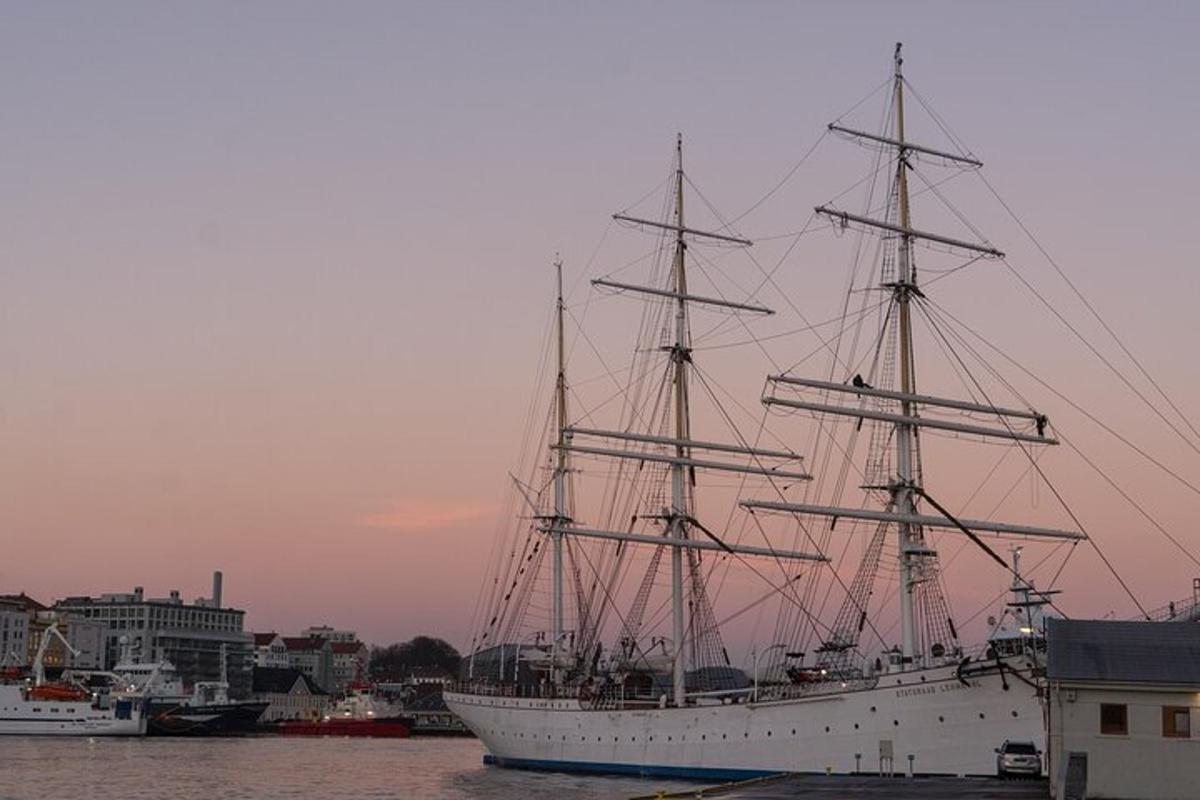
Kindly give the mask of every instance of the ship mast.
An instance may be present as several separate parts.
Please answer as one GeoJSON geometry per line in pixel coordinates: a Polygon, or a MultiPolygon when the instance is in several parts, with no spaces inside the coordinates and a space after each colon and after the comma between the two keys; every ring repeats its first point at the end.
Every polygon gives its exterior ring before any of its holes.
{"type": "MultiPolygon", "coordinates": [[[[557,372],[555,404],[558,433],[554,477],[554,529],[569,526],[571,520],[568,512],[566,496],[569,452],[566,447],[567,413],[564,331],[564,306],[562,286],[562,260],[556,257],[554,264],[556,271],[557,290],[556,303],[557,372]]],[[[559,685],[561,676],[559,655],[564,636],[563,611],[563,535],[560,529],[551,532],[553,558],[551,676],[553,685],[559,685]]]]}
{"type": "MultiPolygon", "coordinates": [[[[898,257],[899,274],[893,290],[899,313],[899,359],[901,392],[906,395],[916,393],[910,308],[910,297],[916,286],[914,266],[912,260],[912,236],[901,232],[898,257]]],[[[900,522],[898,526],[899,537],[900,599],[902,639],[902,653],[905,663],[911,663],[917,649],[913,592],[917,577],[916,551],[923,550],[921,527],[908,522],[900,522]]],[[[898,479],[891,488],[892,506],[904,515],[914,515],[915,462],[914,451],[916,427],[907,421],[897,421],[896,426],[897,470],[898,479]]],[[[905,146],[901,44],[897,43],[895,51],[894,96],[897,163],[897,184],[900,226],[905,232],[912,229],[910,215],[907,179],[907,150],[905,146]]],[[[913,403],[905,397],[901,402],[901,417],[914,416],[913,403]]]]}
{"type": "Polygon", "coordinates": [[[813,476],[795,466],[803,461],[797,453],[691,438],[688,387],[691,352],[688,327],[689,307],[720,308],[732,313],[773,314],[771,309],[755,304],[688,293],[686,254],[689,237],[749,247],[753,242],[727,233],[692,229],[684,226],[684,175],[682,167],[682,135],[676,141],[674,220],[663,222],[614,213],[615,220],[671,233],[675,242],[669,288],[623,283],[605,279],[592,279],[594,286],[652,298],[668,298],[675,312],[673,342],[664,348],[669,358],[674,417],[669,434],[588,428],[566,425],[565,374],[563,363],[561,288],[559,306],[559,332],[558,441],[553,446],[560,454],[555,473],[556,501],[554,516],[538,529],[553,536],[555,552],[554,617],[556,633],[561,633],[561,568],[558,551],[562,535],[659,547],[671,547],[672,705],[686,706],[686,649],[688,600],[685,594],[684,569],[685,550],[819,562],[828,561],[824,555],[727,542],[702,527],[708,539],[688,536],[693,524],[690,481],[694,487],[696,470],[758,475],[779,480],[808,481],[813,476]],[[564,489],[568,470],[563,454],[569,452],[589,456],[668,465],[671,479],[670,507],[648,517],[663,521],[663,532],[650,535],[627,530],[595,529],[571,520],[564,489]],[[724,458],[693,457],[694,451],[721,453],[724,458]]]}
{"type": "MultiPolygon", "coordinates": [[[[990,245],[955,238],[912,227],[908,181],[910,158],[924,156],[965,169],[978,169],[983,163],[968,155],[951,153],[906,140],[901,45],[897,44],[893,54],[893,136],[864,132],[832,123],[827,128],[851,139],[896,148],[896,168],[894,189],[896,218],[875,219],[822,205],[814,210],[843,229],[852,225],[898,239],[896,276],[882,285],[892,293],[896,316],[888,315],[889,324],[896,324],[899,388],[874,388],[858,375],[842,384],[785,374],[768,376],[768,389],[761,401],[768,406],[890,423],[895,433],[896,468],[886,487],[865,485],[866,489],[888,489],[888,506],[883,510],[754,499],[739,502],[746,508],[838,519],[853,519],[897,525],[900,585],[901,669],[923,666],[927,654],[940,658],[929,642],[921,642],[917,622],[917,600],[922,600],[923,624],[946,625],[950,637],[957,638],[946,608],[934,610],[916,591],[920,584],[936,575],[936,551],[927,544],[924,533],[928,527],[974,535],[978,532],[1055,540],[1078,541],[1087,537],[1080,532],[986,520],[964,520],[953,518],[925,492],[920,466],[919,432],[923,427],[984,439],[1001,439],[1035,445],[1057,446],[1058,441],[1047,433],[1047,417],[1032,409],[1012,409],[966,400],[917,393],[911,311],[913,299],[924,296],[917,286],[913,247],[920,242],[972,253],[975,258],[1003,258],[1005,254],[990,245]],[[946,418],[948,410],[991,416],[1000,425],[946,418]],[[917,498],[925,498],[937,513],[917,511],[917,498]],[[803,393],[821,392],[819,399],[803,393]],[[935,413],[924,417],[922,410],[930,409],[935,413]],[[929,617],[934,613],[945,615],[945,619],[929,617]]],[[[858,633],[852,630],[847,637],[832,637],[823,645],[830,651],[853,647],[858,633]]],[[[858,632],[867,613],[858,596],[849,597],[851,615],[859,617],[858,632]]]]}
{"type": "MultiPolygon", "coordinates": [[[[676,461],[671,465],[672,487],[672,506],[670,516],[671,535],[677,542],[687,538],[686,523],[688,516],[684,467],[689,455],[687,441],[690,435],[688,414],[687,367],[690,357],[690,350],[687,346],[687,292],[685,262],[682,150],[682,135],[677,136],[676,202],[676,233],[674,269],[674,289],[676,293],[676,312],[675,339],[671,354],[674,370],[676,461]]],[[[673,699],[676,706],[685,705],[685,690],[684,635],[685,631],[683,585],[683,549],[676,545],[671,552],[672,612],[674,652],[673,663],[673,699]]]]}

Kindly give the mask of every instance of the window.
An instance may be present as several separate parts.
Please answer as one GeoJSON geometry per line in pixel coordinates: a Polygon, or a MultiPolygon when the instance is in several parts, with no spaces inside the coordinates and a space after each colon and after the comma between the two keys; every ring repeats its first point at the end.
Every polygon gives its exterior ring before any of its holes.
{"type": "Polygon", "coordinates": [[[1189,707],[1165,706],[1162,709],[1162,733],[1163,737],[1180,738],[1190,738],[1190,711],[1189,707]]]}
{"type": "Polygon", "coordinates": [[[1100,730],[1101,734],[1120,735],[1128,735],[1128,725],[1127,706],[1123,704],[1100,704],[1100,730]]]}

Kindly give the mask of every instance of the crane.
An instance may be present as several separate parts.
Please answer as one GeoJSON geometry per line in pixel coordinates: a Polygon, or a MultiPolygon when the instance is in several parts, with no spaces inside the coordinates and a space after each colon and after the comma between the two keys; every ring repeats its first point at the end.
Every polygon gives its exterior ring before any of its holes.
{"type": "Polygon", "coordinates": [[[81,654],[79,650],[72,646],[65,636],[58,630],[57,623],[53,623],[44,630],[32,665],[35,685],[41,687],[45,682],[44,658],[52,637],[57,638],[72,656],[77,657],[81,654]]]}

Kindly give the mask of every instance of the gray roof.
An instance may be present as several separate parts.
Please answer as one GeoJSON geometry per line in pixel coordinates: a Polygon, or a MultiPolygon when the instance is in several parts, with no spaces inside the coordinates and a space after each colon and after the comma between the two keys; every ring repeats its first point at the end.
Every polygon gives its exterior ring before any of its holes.
{"type": "Polygon", "coordinates": [[[1052,618],[1047,621],[1047,677],[1053,681],[1071,681],[1200,686],[1200,624],[1183,622],[1141,622],[1089,620],[1065,620],[1052,618]]]}

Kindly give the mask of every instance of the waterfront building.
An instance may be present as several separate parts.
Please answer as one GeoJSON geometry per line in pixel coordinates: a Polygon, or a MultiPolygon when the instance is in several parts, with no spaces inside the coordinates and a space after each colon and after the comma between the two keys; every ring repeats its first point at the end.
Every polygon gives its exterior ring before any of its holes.
{"type": "Polygon", "coordinates": [[[300,671],[322,689],[329,692],[333,684],[333,658],[332,645],[327,639],[316,637],[283,637],[286,648],[289,668],[300,671]]]}
{"type": "Polygon", "coordinates": [[[222,653],[231,697],[242,699],[250,693],[254,651],[253,637],[243,629],[245,611],[222,606],[222,573],[216,572],[213,581],[213,596],[188,604],[183,601],[178,590],[172,590],[166,598],[146,598],[142,587],[135,587],[132,593],[116,593],[66,598],[55,605],[54,610],[99,624],[103,630],[103,665],[110,670],[117,662],[125,645],[145,663],[169,660],[186,684],[219,680],[222,672],[222,653]]]}
{"type": "Polygon", "coordinates": [[[275,632],[254,634],[255,652],[255,666],[270,668],[288,668],[288,653],[284,638],[275,632]]]}
{"type": "Polygon", "coordinates": [[[1200,781],[1200,760],[1195,758],[1200,741],[1200,626],[1191,623],[1133,622],[1050,619],[1047,630],[1047,658],[1049,770],[1052,797],[1139,798],[1146,800],[1181,800],[1195,797],[1200,781]]]}
{"type": "Polygon", "coordinates": [[[275,722],[283,720],[311,720],[320,719],[328,708],[329,695],[312,681],[307,675],[296,669],[273,667],[255,667],[253,671],[253,689],[251,697],[254,702],[267,702],[268,706],[258,720],[263,723],[275,722]]]}
{"type": "Polygon", "coordinates": [[[28,616],[22,604],[15,600],[7,598],[0,598],[0,667],[21,667],[30,664],[27,651],[28,633],[28,616]]]}
{"type": "Polygon", "coordinates": [[[350,641],[331,641],[332,670],[331,692],[344,692],[350,684],[359,679],[365,674],[369,658],[369,651],[365,644],[355,639],[350,641]]]}

